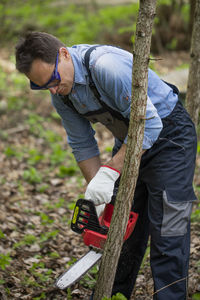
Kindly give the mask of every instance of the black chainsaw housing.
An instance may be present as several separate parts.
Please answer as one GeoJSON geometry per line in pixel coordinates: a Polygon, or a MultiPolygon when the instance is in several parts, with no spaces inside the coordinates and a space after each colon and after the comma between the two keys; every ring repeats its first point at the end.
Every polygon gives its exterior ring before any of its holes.
{"type": "Polygon", "coordinates": [[[76,203],[76,205],[74,209],[74,213],[72,218],[71,227],[72,230],[80,234],[86,229],[87,229],[106,235],[108,231],[108,227],[100,225],[95,206],[93,202],[89,200],[85,199],[79,199],[76,203]]]}

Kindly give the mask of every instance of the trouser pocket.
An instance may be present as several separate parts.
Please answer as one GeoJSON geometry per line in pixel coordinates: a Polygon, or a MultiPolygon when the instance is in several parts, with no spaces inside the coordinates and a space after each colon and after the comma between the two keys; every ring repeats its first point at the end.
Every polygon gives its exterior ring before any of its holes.
{"type": "Polygon", "coordinates": [[[164,191],[163,192],[163,216],[161,228],[161,236],[181,236],[185,234],[186,234],[189,220],[191,215],[192,209],[193,200],[197,199],[192,188],[185,191],[181,194],[179,190],[172,190],[168,189],[164,191]]]}

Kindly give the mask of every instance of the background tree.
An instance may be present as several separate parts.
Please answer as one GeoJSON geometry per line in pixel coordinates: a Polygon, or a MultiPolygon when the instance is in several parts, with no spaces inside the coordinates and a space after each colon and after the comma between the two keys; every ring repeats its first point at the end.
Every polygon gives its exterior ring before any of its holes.
{"type": "Polygon", "coordinates": [[[186,99],[186,106],[189,113],[190,114],[195,125],[197,128],[199,118],[200,106],[200,29],[199,31],[200,25],[200,0],[196,0],[196,3],[194,19],[192,37],[191,43],[190,60],[190,64],[188,82],[187,92],[186,99]]]}
{"type": "Polygon", "coordinates": [[[191,37],[192,33],[194,20],[195,8],[195,6],[196,0],[190,0],[190,15],[189,22],[188,27],[189,25],[189,30],[188,30],[191,37]]]}
{"type": "Polygon", "coordinates": [[[132,95],[132,100],[130,120],[128,135],[128,140],[124,166],[119,189],[116,200],[115,207],[109,232],[100,266],[99,274],[96,288],[94,296],[94,300],[102,299],[103,296],[110,297],[111,295],[117,265],[121,249],[131,207],[137,179],[142,150],[142,145],[144,133],[145,117],[146,113],[147,91],[148,65],[149,61],[152,29],[156,6],[156,0],[151,0],[147,1],[143,0],[140,3],[139,13],[137,22],[136,31],[135,48],[133,54],[134,64],[133,62],[132,95]]]}

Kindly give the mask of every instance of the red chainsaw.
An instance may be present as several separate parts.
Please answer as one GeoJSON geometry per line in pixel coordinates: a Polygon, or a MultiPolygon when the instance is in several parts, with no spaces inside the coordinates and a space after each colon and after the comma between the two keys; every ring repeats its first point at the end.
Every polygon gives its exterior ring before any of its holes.
{"type": "MultiPolygon", "coordinates": [[[[102,251],[104,247],[107,237],[107,235],[110,225],[114,207],[114,205],[110,203],[106,205],[103,214],[98,219],[95,206],[93,202],[89,200],[83,199],[79,199],[76,203],[71,223],[71,229],[76,232],[82,235],[85,245],[89,246],[91,250],[85,255],[81,258],[65,272],[58,278],[56,282],[56,286],[60,289],[64,289],[68,287],[77,281],[91,268],[99,261],[102,255],[102,251]]],[[[133,231],[138,217],[138,214],[134,212],[130,212],[129,218],[124,238],[124,241],[128,239],[133,231]]]]}

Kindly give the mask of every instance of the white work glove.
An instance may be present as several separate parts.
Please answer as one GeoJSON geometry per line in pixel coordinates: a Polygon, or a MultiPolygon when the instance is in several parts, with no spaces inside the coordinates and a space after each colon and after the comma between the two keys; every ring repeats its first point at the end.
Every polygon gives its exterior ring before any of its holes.
{"type": "Polygon", "coordinates": [[[96,207],[98,216],[100,215],[104,208],[106,204],[110,202],[113,195],[114,186],[116,181],[119,177],[120,176],[120,172],[119,171],[108,166],[104,165],[105,166],[101,166],[99,170],[94,177],[89,183],[86,190],[85,195],[85,199],[91,200],[95,205],[96,207]]]}

